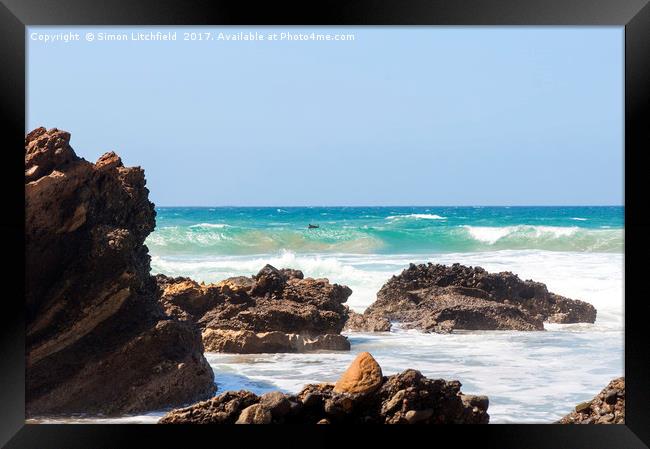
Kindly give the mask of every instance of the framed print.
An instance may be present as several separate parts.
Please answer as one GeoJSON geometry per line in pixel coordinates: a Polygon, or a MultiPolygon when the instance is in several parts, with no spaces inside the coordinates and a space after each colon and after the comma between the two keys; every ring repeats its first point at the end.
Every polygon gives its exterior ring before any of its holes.
{"type": "Polygon", "coordinates": [[[120,447],[137,435],[166,446],[184,444],[188,435],[282,438],[285,428],[327,445],[339,440],[341,425],[354,426],[357,437],[400,442],[403,435],[457,435],[459,427],[444,424],[485,424],[460,427],[468,442],[506,447],[648,447],[648,357],[643,278],[650,226],[645,199],[650,10],[646,2],[371,2],[296,4],[232,2],[103,2],[53,1],[4,2],[2,7],[3,115],[8,124],[3,229],[9,249],[3,352],[3,442],[9,447],[120,447]],[[25,146],[22,163],[14,146],[25,146]]]}

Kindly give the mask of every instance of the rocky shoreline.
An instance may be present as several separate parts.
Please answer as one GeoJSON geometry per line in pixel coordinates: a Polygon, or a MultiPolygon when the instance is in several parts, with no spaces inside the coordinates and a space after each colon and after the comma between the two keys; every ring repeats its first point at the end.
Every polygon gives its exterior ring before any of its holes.
{"type": "MultiPolygon", "coordinates": [[[[490,273],[478,267],[413,264],[382,286],[374,303],[362,314],[351,311],[345,304],[352,292],[349,287],[305,276],[300,270],[265,265],[256,275],[232,277],[210,285],[184,277],[152,276],[148,251],[144,242],[155,226],[155,206],[149,201],[143,169],[124,166],[116,153],[105,153],[95,164],[78,157],[69,145],[70,134],[62,130],[37,128],[25,138],[26,264],[26,411],[27,417],[81,414],[114,416],[192,405],[169,412],[160,423],[290,423],[488,423],[488,397],[463,395],[458,381],[433,380],[412,369],[387,377],[369,353],[362,353],[336,384],[310,384],[296,394],[273,392],[258,396],[249,391],[222,392],[216,397],[215,377],[203,351],[243,354],[350,350],[350,341],[341,332],[389,332],[393,323],[427,332],[448,333],[458,329],[542,331],[544,322],[566,323],[595,322],[596,309],[588,303],[553,294],[541,283],[522,279],[510,272],[490,273]]],[[[587,406],[564,418],[560,422],[624,422],[624,383],[618,378],[587,406]]]]}
{"type": "Polygon", "coordinates": [[[275,424],[288,423],[311,424],[486,424],[490,421],[487,412],[489,401],[486,396],[463,395],[460,391],[461,382],[428,379],[416,370],[408,370],[392,376],[383,376],[381,368],[371,355],[366,352],[358,355],[347,370],[335,384],[308,384],[298,393],[294,395],[275,391],[258,396],[248,391],[225,392],[214,398],[183,409],[171,411],[160,420],[160,424],[275,424]]]}

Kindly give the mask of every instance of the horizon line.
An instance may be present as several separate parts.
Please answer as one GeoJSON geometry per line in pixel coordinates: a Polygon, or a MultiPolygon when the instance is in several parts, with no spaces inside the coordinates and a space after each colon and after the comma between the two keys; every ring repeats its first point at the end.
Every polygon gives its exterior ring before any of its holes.
{"type": "Polygon", "coordinates": [[[316,207],[357,207],[386,207],[384,208],[413,207],[447,208],[476,207],[625,207],[625,204],[597,204],[575,205],[523,205],[519,204],[515,205],[501,205],[495,204],[483,205],[479,204],[475,205],[407,205],[344,205],[156,205],[154,202],[154,207],[175,208],[183,207],[188,208],[293,208],[316,207]]]}

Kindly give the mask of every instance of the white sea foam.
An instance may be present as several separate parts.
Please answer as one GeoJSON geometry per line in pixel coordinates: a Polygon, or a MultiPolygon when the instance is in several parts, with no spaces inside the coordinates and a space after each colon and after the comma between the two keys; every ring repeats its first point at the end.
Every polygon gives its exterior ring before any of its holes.
{"type": "Polygon", "coordinates": [[[464,225],[463,228],[467,229],[469,233],[474,239],[484,242],[492,244],[504,237],[512,232],[513,227],[480,227],[464,225]]]}
{"type": "Polygon", "coordinates": [[[164,415],[166,411],[156,411],[148,413],[136,415],[129,415],[106,418],[107,417],[93,417],[81,415],[72,417],[67,416],[63,417],[31,418],[26,420],[26,424],[87,424],[91,423],[95,424],[156,424],[164,415]]]}
{"type": "Polygon", "coordinates": [[[578,221],[586,221],[589,219],[585,218],[577,217],[572,217],[571,220],[578,221]]]}
{"type": "Polygon", "coordinates": [[[223,228],[230,227],[230,225],[223,223],[200,223],[193,225],[189,226],[189,228],[216,228],[220,229],[223,228]]]}
{"type": "Polygon", "coordinates": [[[400,219],[413,218],[418,219],[441,220],[446,220],[447,218],[439,215],[433,214],[407,214],[403,215],[392,215],[385,218],[388,219],[392,219],[390,220],[400,219]]]}

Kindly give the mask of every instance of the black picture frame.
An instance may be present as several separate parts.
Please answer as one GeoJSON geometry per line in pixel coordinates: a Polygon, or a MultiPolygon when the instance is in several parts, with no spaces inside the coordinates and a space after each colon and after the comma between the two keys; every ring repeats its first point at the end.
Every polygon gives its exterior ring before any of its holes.
{"type": "Polygon", "coordinates": [[[23,312],[24,285],[15,279],[24,278],[24,193],[21,189],[21,160],[19,148],[24,145],[25,125],[25,27],[32,25],[427,25],[534,25],[625,26],[625,339],[626,425],[599,426],[533,425],[466,426],[461,429],[451,426],[411,429],[387,427],[355,429],[355,438],[367,442],[369,438],[388,443],[390,439],[403,443],[405,435],[442,445],[444,440],[483,447],[518,448],[642,448],[650,444],[650,368],[650,338],[646,328],[650,307],[646,292],[644,273],[650,251],[650,221],[645,186],[647,175],[646,153],[650,148],[648,111],[650,104],[650,7],[647,0],[386,0],[271,2],[242,0],[234,1],[105,0],[99,3],[77,0],[2,0],[0,7],[0,45],[2,108],[2,123],[8,128],[3,135],[3,212],[0,216],[0,230],[6,241],[5,266],[8,271],[3,290],[0,359],[3,363],[0,372],[1,402],[0,443],[12,448],[124,447],[145,440],[146,446],[187,447],[188,438],[197,436],[217,444],[223,443],[225,434],[243,440],[271,432],[279,442],[289,445],[337,444],[344,437],[334,426],[320,426],[316,429],[271,430],[268,426],[234,426],[230,428],[206,426],[60,425],[26,425],[24,409],[24,327],[23,312]],[[297,432],[318,432],[313,438],[298,436],[297,432]]]}

